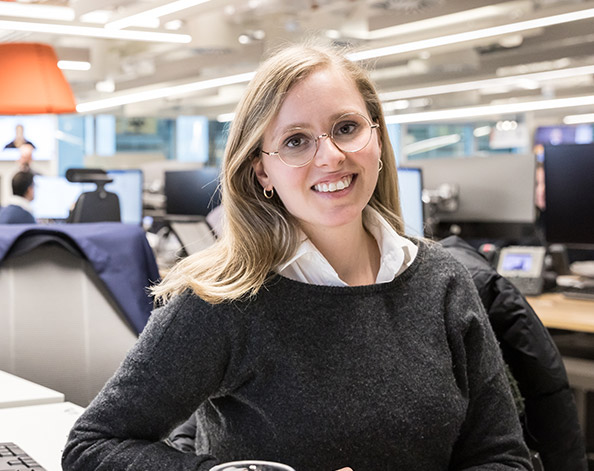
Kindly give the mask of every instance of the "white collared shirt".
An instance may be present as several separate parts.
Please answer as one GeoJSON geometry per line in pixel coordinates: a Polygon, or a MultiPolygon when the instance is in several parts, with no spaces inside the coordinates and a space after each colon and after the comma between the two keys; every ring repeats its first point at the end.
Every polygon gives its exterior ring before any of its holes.
{"type": "Polygon", "coordinates": [[[21,196],[15,195],[11,195],[8,199],[8,204],[6,205],[11,205],[18,206],[30,213],[33,213],[30,201],[25,198],[21,196]]]}
{"type": "MultiPolygon", "coordinates": [[[[363,211],[364,225],[376,240],[380,251],[380,267],[376,279],[376,283],[383,283],[391,281],[405,270],[414,260],[417,254],[418,248],[412,241],[398,234],[376,210],[368,206],[363,211]]],[[[279,274],[293,280],[311,284],[331,286],[349,286],[338,275],[334,269],[312,242],[303,235],[304,239],[293,257],[288,261],[274,269],[279,274]]]]}

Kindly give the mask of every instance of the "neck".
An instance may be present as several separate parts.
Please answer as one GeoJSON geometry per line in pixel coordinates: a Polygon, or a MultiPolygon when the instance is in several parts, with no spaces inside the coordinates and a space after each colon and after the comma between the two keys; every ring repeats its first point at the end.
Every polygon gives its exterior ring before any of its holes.
{"type": "Polygon", "coordinates": [[[365,230],[361,219],[348,228],[342,227],[327,229],[313,233],[306,232],[311,241],[331,265],[342,280],[349,285],[353,286],[374,284],[380,267],[380,250],[374,237],[365,230]]]}

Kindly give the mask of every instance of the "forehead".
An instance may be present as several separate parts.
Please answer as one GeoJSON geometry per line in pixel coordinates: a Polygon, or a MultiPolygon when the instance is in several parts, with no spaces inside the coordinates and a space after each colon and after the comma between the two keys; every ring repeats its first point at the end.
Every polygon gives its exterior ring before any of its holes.
{"type": "Polygon", "coordinates": [[[366,106],[362,96],[357,88],[353,79],[336,68],[324,68],[314,72],[292,87],[287,94],[272,124],[272,128],[283,128],[287,126],[309,124],[313,126],[320,124],[324,124],[343,113],[351,111],[357,111],[366,115],[366,106]]]}

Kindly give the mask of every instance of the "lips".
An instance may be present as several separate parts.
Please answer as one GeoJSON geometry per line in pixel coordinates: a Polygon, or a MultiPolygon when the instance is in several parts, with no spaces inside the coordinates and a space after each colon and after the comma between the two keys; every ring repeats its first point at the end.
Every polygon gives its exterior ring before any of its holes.
{"type": "Polygon", "coordinates": [[[313,189],[318,192],[326,193],[339,191],[349,187],[351,184],[354,176],[351,174],[343,177],[339,180],[335,182],[326,182],[317,184],[313,186],[313,189]]]}

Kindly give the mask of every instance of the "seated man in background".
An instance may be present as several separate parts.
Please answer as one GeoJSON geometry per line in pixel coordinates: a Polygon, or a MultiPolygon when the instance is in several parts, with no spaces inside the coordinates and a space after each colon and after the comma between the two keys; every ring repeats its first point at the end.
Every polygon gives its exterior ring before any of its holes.
{"type": "Polygon", "coordinates": [[[30,203],[34,198],[34,178],[33,173],[26,171],[20,171],[15,174],[12,180],[12,185],[13,195],[9,200],[8,205],[0,210],[0,224],[27,224],[36,222],[31,209],[30,203]]]}

